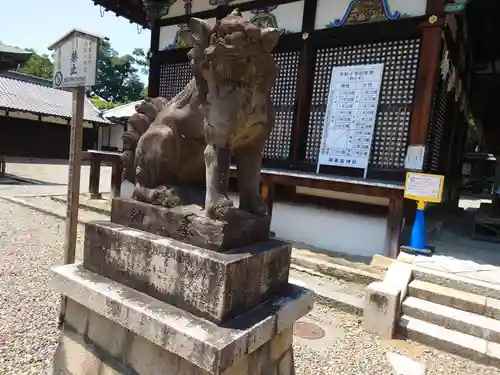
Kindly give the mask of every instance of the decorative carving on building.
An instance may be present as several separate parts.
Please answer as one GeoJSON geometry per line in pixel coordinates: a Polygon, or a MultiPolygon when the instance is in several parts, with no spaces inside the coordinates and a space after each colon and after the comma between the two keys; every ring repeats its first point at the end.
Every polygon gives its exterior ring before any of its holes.
{"type": "Polygon", "coordinates": [[[227,5],[234,1],[235,0],[209,0],[209,4],[212,6],[214,6],[227,5]]]}
{"type": "Polygon", "coordinates": [[[340,27],[345,25],[393,20],[404,17],[400,12],[396,11],[392,12],[390,8],[387,0],[351,0],[351,1],[342,19],[336,19],[330,22],[326,27],[340,27]]]}
{"type": "MultiPolygon", "coordinates": [[[[271,13],[278,8],[277,4],[272,6],[265,6],[259,7],[250,11],[252,15],[249,22],[261,28],[272,28],[279,29],[282,34],[289,33],[292,31],[279,27],[279,19],[275,14],[271,13]]],[[[175,35],[171,44],[168,44],[165,48],[165,50],[170,50],[182,48],[192,48],[194,44],[193,38],[190,30],[187,24],[179,24],[175,35]]],[[[192,0],[182,0],[185,4],[186,14],[190,14],[192,0]]]]}
{"type": "Polygon", "coordinates": [[[278,8],[278,4],[273,6],[263,6],[252,10],[251,12],[253,15],[250,20],[251,23],[262,28],[266,28],[269,27],[279,29],[277,17],[271,12],[278,8]]]}
{"type": "Polygon", "coordinates": [[[176,33],[172,44],[167,45],[166,50],[170,50],[182,48],[189,48],[193,47],[194,43],[193,39],[192,34],[187,24],[179,24],[178,27],[179,28],[176,33]]]}
{"type": "Polygon", "coordinates": [[[162,17],[169,14],[170,7],[178,0],[142,0],[143,6],[147,15],[148,21],[153,21],[162,17]]]}

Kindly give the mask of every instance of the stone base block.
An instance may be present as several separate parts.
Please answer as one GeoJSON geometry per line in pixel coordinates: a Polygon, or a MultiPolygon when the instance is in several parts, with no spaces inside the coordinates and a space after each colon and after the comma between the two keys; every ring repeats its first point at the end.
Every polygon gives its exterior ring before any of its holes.
{"type": "MultiPolygon", "coordinates": [[[[92,340],[88,334],[80,334],[69,324],[65,321],[60,337],[53,364],[53,375],[168,375],[210,375],[210,373],[132,332],[126,330],[126,336],[121,343],[119,355],[114,355],[101,346],[101,342],[92,340]]],[[[223,375],[295,375],[292,342],[293,328],[288,328],[255,351],[242,359],[222,373],[223,375]],[[271,355],[279,354],[277,358],[271,355]]],[[[98,325],[111,328],[110,335],[116,333],[121,334],[124,329],[97,315],[100,321],[98,325]]],[[[91,314],[96,314],[80,305],[81,309],[91,314]]]]}
{"type": "Polygon", "coordinates": [[[405,263],[399,262],[394,262],[389,266],[384,279],[384,283],[393,285],[395,287],[400,290],[400,306],[408,294],[408,287],[411,281],[412,281],[413,273],[411,265],[405,263]]]}
{"type": "Polygon", "coordinates": [[[249,310],[280,292],[288,282],[289,270],[291,258],[291,245],[282,241],[271,240],[235,250],[230,253],[219,253],[193,246],[171,239],[108,222],[94,222],[86,225],[83,267],[89,270],[123,284],[218,324],[222,323],[249,310]]]}
{"type": "Polygon", "coordinates": [[[280,296],[221,326],[212,323],[132,289],[89,271],[78,265],[55,266],[53,283],[57,290],[69,299],[59,345],[54,360],[54,374],[91,375],[123,375],[127,374],[156,375],[293,375],[292,329],[294,322],[309,312],[313,304],[313,296],[310,291],[290,285],[284,288],[280,296]]]}
{"type": "Polygon", "coordinates": [[[118,224],[166,237],[172,238],[193,245],[215,251],[222,252],[232,249],[249,245],[269,239],[270,218],[253,215],[236,208],[229,209],[226,221],[213,220],[204,216],[202,207],[196,205],[182,206],[171,208],[153,205],[134,200],[130,198],[121,197],[112,200],[111,221],[118,224]]]}
{"type": "Polygon", "coordinates": [[[363,326],[364,330],[377,335],[385,339],[393,339],[396,324],[399,319],[400,303],[400,296],[401,292],[399,288],[391,284],[383,282],[374,282],[365,289],[364,317],[363,326]]]}

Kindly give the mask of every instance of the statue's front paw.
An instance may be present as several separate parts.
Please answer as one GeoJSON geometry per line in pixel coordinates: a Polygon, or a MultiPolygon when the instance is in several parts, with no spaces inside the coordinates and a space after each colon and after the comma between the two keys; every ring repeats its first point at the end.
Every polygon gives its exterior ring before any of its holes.
{"type": "Polygon", "coordinates": [[[206,210],[207,217],[217,220],[224,220],[227,216],[229,208],[232,208],[234,205],[231,199],[224,197],[220,197],[215,203],[211,205],[207,205],[206,210]]]}

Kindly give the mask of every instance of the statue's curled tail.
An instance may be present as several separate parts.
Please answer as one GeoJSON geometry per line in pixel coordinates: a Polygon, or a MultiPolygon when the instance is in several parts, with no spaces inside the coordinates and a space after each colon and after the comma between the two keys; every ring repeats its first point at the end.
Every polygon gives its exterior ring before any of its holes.
{"type": "Polygon", "coordinates": [[[166,103],[166,99],[160,97],[156,98],[148,98],[146,99],[136,106],[136,112],[130,119],[128,129],[122,136],[123,142],[123,149],[124,151],[122,155],[123,167],[123,179],[135,184],[136,177],[136,173],[134,165],[136,148],[141,135],[144,134],[153,122],[160,111],[162,110],[166,103]]]}

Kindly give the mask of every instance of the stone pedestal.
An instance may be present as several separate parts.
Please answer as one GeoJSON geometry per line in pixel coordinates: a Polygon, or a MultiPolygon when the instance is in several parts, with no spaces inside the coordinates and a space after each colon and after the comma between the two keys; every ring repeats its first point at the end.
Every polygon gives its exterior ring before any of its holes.
{"type": "Polygon", "coordinates": [[[220,326],[116,282],[87,270],[80,265],[55,266],[53,284],[56,289],[69,299],[64,323],[55,357],[53,375],[124,375],[128,374],[151,375],[294,375],[292,340],[293,323],[312,309],[313,297],[309,291],[299,287],[290,285],[285,286],[279,296],[220,326]]]}
{"type": "Polygon", "coordinates": [[[182,208],[170,210],[130,200],[114,199],[111,222],[93,222],[86,225],[83,263],[54,267],[54,287],[68,299],[59,345],[54,360],[54,374],[85,375],[131,374],[146,375],[294,375],[292,342],[294,322],[309,312],[313,305],[313,296],[310,291],[288,283],[292,247],[286,242],[271,239],[261,225],[266,222],[239,215],[237,221],[224,223],[213,221],[203,226],[203,216],[191,217],[196,233],[216,234],[221,241],[212,250],[196,245],[195,236],[187,236],[187,241],[178,241],[182,234],[162,238],[178,225],[182,208]],[[249,235],[235,242],[234,233],[241,232],[245,222],[250,223],[246,233],[257,233],[258,240],[251,244],[249,235]],[[170,229],[166,233],[162,228],[168,224],[170,229]],[[233,247],[239,241],[246,246],[233,247]],[[140,211],[141,220],[134,219],[140,211]]]}
{"type": "Polygon", "coordinates": [[[223,252],[236,248],[250,245],[267,240],[269,236],[270,222],[269,218],[256,216],[236,208],[228,208],[227,221],[215,220],[205,217],[202,207],[195,204],[170,208],[148,204],[124,197],[113,199],[111,215],[111,221],[118,224],[178,240],[196,246],[214,251],[223,252]]]}

